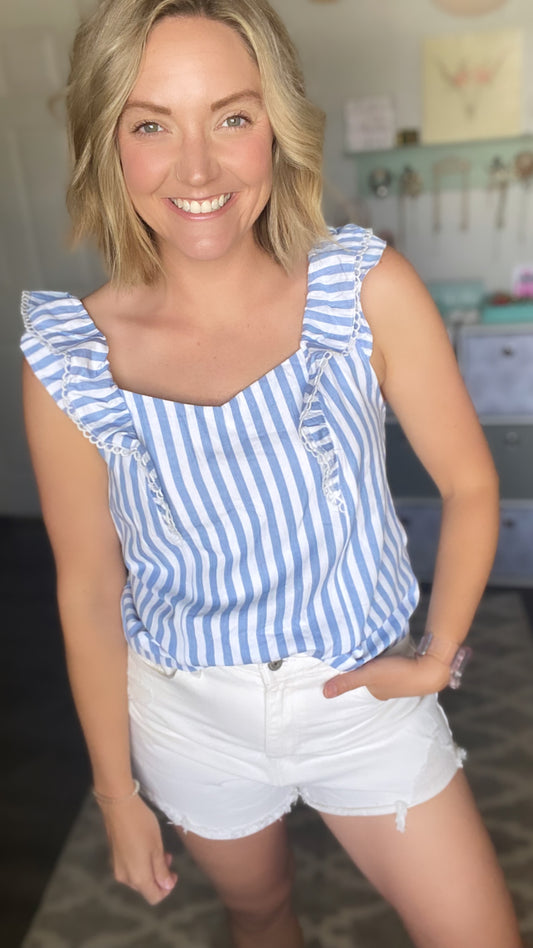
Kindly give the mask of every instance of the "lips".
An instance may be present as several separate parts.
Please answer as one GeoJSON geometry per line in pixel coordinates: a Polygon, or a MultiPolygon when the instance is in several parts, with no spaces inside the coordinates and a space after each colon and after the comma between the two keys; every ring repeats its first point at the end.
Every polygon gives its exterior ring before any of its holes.
{"type": "Polygon", "coordinates": [[[196,200],[191,200],[179,198],[170,198],[172,203],[181,210],[192,215],[202,214],[203,215],[212,213],[222,208],[232,198],[232,192],[223,194],[214,198],[208,198],[200,201],[196,200]]]}

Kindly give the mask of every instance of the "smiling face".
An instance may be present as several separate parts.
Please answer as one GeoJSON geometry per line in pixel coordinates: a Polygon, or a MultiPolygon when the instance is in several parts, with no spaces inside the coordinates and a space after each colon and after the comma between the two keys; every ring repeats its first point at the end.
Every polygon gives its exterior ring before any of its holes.
{"type": "Polygon", "coordinates": [[[238,33],[222,23],[200,17],[169,17],[157,23],[149,37],[140,70],[118,125],[118,146],[126,187],[136,211],[155,234],[164,263],[177,255],[193,260],[214,260],[254,243],[253,226],[269,199],[272,183],[272,131],[263,101],[259,71],[238,33]]]}

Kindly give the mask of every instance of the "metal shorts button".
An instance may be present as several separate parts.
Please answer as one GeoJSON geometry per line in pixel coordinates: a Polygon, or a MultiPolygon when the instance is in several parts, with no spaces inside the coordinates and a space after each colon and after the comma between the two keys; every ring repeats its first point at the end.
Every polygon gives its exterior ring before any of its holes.
{"type": "Polygon", "coordinates": [[[282,660],[276,660],[268,663],[268,668],[273,671],[277,670],[282,666],[283,662],[282,660]]]}

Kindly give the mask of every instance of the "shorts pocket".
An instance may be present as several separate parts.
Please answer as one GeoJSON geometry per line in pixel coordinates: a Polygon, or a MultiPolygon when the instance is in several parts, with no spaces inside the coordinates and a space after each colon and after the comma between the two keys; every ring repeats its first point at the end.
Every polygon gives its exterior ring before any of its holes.
{"type": "Polygon", "coordinates": [[[370,702],[377,702],[380,706],[385,704],[392,699],[383,699],[379,698],[372,694],[368,687],[364,685],[358,687],[355,691],[360,693],[360,697],[364,700],[368,700],[370,702]]]}
{"type": "Polygon", "coordinates": [[[159,673],[151,663],[143,659],[130,648],[128,654],[127,676],[128,694],[128,699],[130,707],[141,707],[152,703],[154,695],[153,686],[153,680],[156,675],[159,679],[159,673]]]}

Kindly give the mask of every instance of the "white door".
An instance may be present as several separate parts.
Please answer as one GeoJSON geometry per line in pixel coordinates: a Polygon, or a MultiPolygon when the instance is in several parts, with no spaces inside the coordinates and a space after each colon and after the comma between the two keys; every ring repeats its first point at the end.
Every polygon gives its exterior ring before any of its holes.
{"type": "Polygon", "coordinates": [[[20,391],[20,368],[19,339],[21,334],[20,297],[22,289],[66,290],[81,297],[103,281],[103,275],[95,255],[86,251],[70,252],[68,248],[68,221],[64,199],[68,165],[61,96],[68,69],[68,52],[81,10],[87,3],[80,0],[4,0],[0,7],[0,424],[0,515],[29,515],[38,513],[39,506],[23,430],[20,391]]]}

